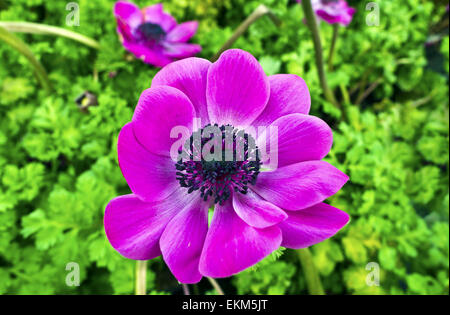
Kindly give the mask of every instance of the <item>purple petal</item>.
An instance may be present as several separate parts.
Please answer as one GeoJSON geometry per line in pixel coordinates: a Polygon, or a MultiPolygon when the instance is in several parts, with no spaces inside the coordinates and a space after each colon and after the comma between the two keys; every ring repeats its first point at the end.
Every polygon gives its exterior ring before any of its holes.
{"type": "MultiPolygon", "coordinates": [[[[268,152],[272,141],[279,144],[272,146],[276,149],[270,155],[278,154],[278,167],[282,167],[290,164],[312,160],[320,160],[327,155],[331,148],[333,140],[332,130],[324,121],[316,117],[302,114],[292,114],[282,117],[273,122],[268,128],[269,138],[265,146],[268,152]],[[270,128],[277,128],[278,132],[276,133],[270,128]]],[[[258,140],[258,148],[264,148],[264,140],[267,135],[262,135],[258,140]]]]}
{"type": "Polygon", "coordinates": [[[200,272],[202,275],[216,278],[223,277],[227,277],[237,273],[255,264],[261,260],[279,247],[282,239],[280,229],[276,226],[269,227],[264,229],[259,229],[249,226],[237,216],[232,207],[231,201],[227,201],[223,206],[216,205],[212,222],[207,234],[204,247],[200,259],[200,272]]]}
{"type": "Polygon", "coordinates": [[[333,236],[343,227],[348,223],[349,219],[348,214],[338,209],[324,203],[320,203],[309,208],[294,212],[288,211],[288,219],[278,225],[282,229],[283,240],[281,245],[288,248],[298,249],[307,247],[323,241],[333,236]]]}
{"type": "Polygon", "coordinates": [[[142,260],[146,260],[154,258],[161,255],[159,244],[160,237],[166,225],[179,209],[179,199],[173,195],[161,202],[153,203],[146,203],[141,200],[135,195],[124,195],[116,198],[110,201],[105,210],[104,223],[106,235],[111,244],[120,254],[129,259],[142,260]]]}
{"type": "Polygon", "coordinates": [[[344,26],[348,26],[352,20],[353,10],[346,11],[339,15],[333,15],[329,14],[326,10],[317,10],[316,12],[317,16],[324,20],[325,21],[330,24],[334,24],[338,23],[344,26]]]}
{"type": "Polygon", "coordinates": [[[201,199],[197,197],[196,201],[190,204],[178,213],[170,222],[165,229],[160,240],[160,245],[164,260],[178,281],[185,283],[196,283],[200,281],[202,277],[199,271],[199,262],[205,239],[208,228],[208,211],[209,205],[201,199]]]}
{"type": "Polygon", "coordinates": [[[128,2],[123,1],[119,1],[115,3],[113,10],[114,16],[116,17],[118,25],[118,31],[120,35],[122,35],[125,40],[128,40],[132,38],[132,34],[133,30],[137,28],[143,21],[143,15],[140,9],[135,4],[128,2]]]}
{"type": "Polygon", "coordinates": [[[249,190],[246,195],[239,193],[235,193],[233,196],[233,207],[239,217],[249,225],[258,228],[266,228],[278,224],[287,218],[286,213],[278,207],[264,200],[250,190],[249,190]]]}
{"type": "Polygon", "coordinates": [[[217,61],[210,68],[208,73],[207,88],[207,94],[208,110],[210,121],[222,125],[231,124],[235,127],[244,127],[250,124],[264,109],[268,101],[270,92],[268,79],[258,61],[250,54],[242,50],[236,49],[232,49],[224,52],[217,61]]]}
{"type": "Polygon", "coordinates": [[[312,1],[312,5],[316,15],[328,23],[333,24],[338,23],[347,26],[351,21],[353,16],[356,11],[357,10],[349,6],[345,0],[332,1],[327,3],[319,0],[315,0],[317,1],[312,1]]]}
{"type": "Polygon", "coordinates": [[[166,198],[179,188],[179,184],[176,180],[176,171],[173,161],[168,157],[156,155],[149,152],[142,146],[138,142],[133,131],[133,123],[128,123],[122,129],[119,135],[118,142],[118,158],[120,167],[125,178],[131,190],[142,199],[147,202],[156,201],[166,198]]]}
{"type": "Polygon", "coordinates": [[[167,41],[172,42],[186,42],[196,33],[198,26],[198,22],[196,21],[188,21],[190,22],[185,22],[180,24],[176,26],[167,34],[166,39],[167,41]]]}
{"type": "Polygon", "coordinates": [[[188,131],[192,131],[193,119],[196,117],[195,110],[188,97],[179,90],[168,86],[156,86],[144,91],[141,95],[139,100],[132,119],[134,132],[139,142],[149,151],[158,155],[169,156],[173,144],[180,140],[177,138],[171,138],[171,132],[174,127],[185,127],[188,131]]]}
{"type": "Polygon", "coordinates": [[[251,188],[265,199],[283,209],[290,210],[298,210],[307,208],[319,203],[338,192],[341,188],[348,180],[348,176],[330,164],[324,161],[308,161],[289,165],[280,168],[272,172],[262,172],[258,177],[256,185],[251,188]]]}
{"type": "Polygon", "coordinates": [[[270,90],[270,97],[266,107],[259,117],[251,125],[255,127],[262,126],[266,126],[281,117],[293,113],[308,114],[310,109],[311,100],[309,91],[306,84],[302,78],[291,74],[276,74],[278,75],[269,76],[270,90]]]}
{"type": "Polygon", "coordinates": [[[124,48],[136,56],[136,58],[141,59],[144,63],[153,65],[157,67],[163,67],[168,64],[172,62],[171,58],[165,55],[162,48],[158,48],[156,47],[152,49],[147,46],[143,44],[135,43],[128,41],[124,41],[123,44],[124,48]]]}
{"type": "Polygon", "coordinates": [[[173,62],[165,67],[156,74],[152,81],[152,86],[165,85],[173,87],[178,89],[188,96],[194,107],[199,118],[201,118],[203,126],[209,123],[206,102],[206,83],[208,70],[211,64],[208,60],[193,57],[173,62]]]}
{"type": "Polygon", "coordinates": [[[202,50],[201,46],[196,44],[178,43],[165,42],[164,45],[164,54],[172,58],[186,58],[194,56],[202,50]]]}
{"type": "Polygon", "coordinates": [[[164,12],[162,3],[159,3],[154,5],[147,7],[143,9],[144,17],[145,22],[147,22],[160,25],[163,30],[168,33],[175,27],[177,23],[175,19],[168,13],[164,12]]]}

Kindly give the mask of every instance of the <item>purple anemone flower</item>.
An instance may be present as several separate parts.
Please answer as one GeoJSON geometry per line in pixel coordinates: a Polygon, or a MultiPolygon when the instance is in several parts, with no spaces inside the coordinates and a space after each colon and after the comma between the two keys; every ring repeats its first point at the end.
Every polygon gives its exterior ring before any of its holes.
{"type": "Polygon", "coordinates": [[[148,260],[161,255],[175,277],[182,283],[196,283],[204,276],[217,278],[231,276],[255,264],[281,246],[297,249],[311,246],[332,236],[348,223],[349,217],[346,213],[322,202],[338,192],[348,179],[347,175],[323,160],[332,146],[332,132],[329,126],[319,118],[308,115],[310,107],[310,95],[304,80],[296,75],[284,74],[267,76],[258,62],[252,55],[242,50],[232,49],[223,53],[215,64],[201,58],[189,58],[171,63],[156,74],[149,89],[142,93],[131,121],[122,128],[118,140],[118,162],[132,194],[117,197],[107,204],[104,220],[106,234],[113,247],[125,257],[137,260],[148,260]],[[218,152],[224,146],[236,153],[231,159],[207,159],[192,152],[206,146],[211,137],[205,129],[215,127],[218,131],[218,152]],[[223,143],[224,133],[239,130],[244,149],[237,160],[238,137],[231,136],[223,143]],[[261,152],[265,141],[278,144],[268,160],[261,152]],[[269,130],[254,137],[247,132],[254,125],[269,130]],[[172,131],[185,125],[186,137],[180,141],[172,131]],[[187,153],[183,159],[174,159],[171,153],[175,146],[175,154],[187,153]],[[208,211],[213,211],[212,220],[208,222],[208,211]],[[272,159],[278,160],[273,168],[272,159]]]}
{"type": "MultiPolygon", "coordinates": [[[[338,23],[344,26],[348,26],[351,21],[356,10],[355,8],[349,6],[345,0],[311,0],[313,10],[318,17],[326,22],[330,24],[334,24],[338,23]]],[[[297,0],[297,2],[301,3],[301,0],[297,0]]]]}
{"type": "Polygon", "coordinates": [[[187,43],[190,38],[195,34],[198,27],[198,21],[191,21],[183,23],[177,25],[176,20],[170,15],[163,11],[163,4],[157,4],[147,7],[141,10],[133,3],[122,1],[117,1],[114,7],[114,14],[117,20],[117,31],[125,49],[132,53],[138,58],[142,59],[146,63],[159,67],[163,67],[175,60],[193,56],[201,51],[201,46],[187,43]]]}

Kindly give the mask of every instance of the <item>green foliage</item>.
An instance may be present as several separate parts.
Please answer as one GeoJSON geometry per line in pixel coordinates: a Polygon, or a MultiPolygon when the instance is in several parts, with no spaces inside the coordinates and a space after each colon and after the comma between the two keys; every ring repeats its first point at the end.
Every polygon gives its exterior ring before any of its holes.
{"type": "Polygon", "coordinates": [[[248,270],[242,272],[236,277],[234,283],[237,289],[237,294],[276,294],[274,295],[286,294],[290,286],[291,286],[292,278],[295,272],[295,266],[283,261],[278,261],[260,266],[258,271],[248,270]]]}
{"type": "Polygon", "coordinates": [[[448,74],[449,72],[449,38],[448,36],[443,38],[441,45],[441,52],[444,56],[445,60],[445,68],[448,74]]]}
{"type": "MultiPolygon", "coordinates": [[[[258,20],[233,46],[247,50],[258,58],[268,74],[291,73],[302,76],[308,84],[312,99],[312,113],[326,120],[334,129],[334,146],[326,159],[350,176],[350,181],[338,194],[326,201],[352,215],[350,223],[334,237],[310,248],[327,294],[449,294],[449,168],[448,35],[437,45],[441,54],[439,74],[429,65],[424,46],[431,25],[437,24],[445,9],[425,0],[380,1],[380,26],[366,26],[365,2],[349,1],[359,10],[349,28],[340,28],[332,72],[328,73],[329,84],[345,108],[345,117],[332,105],[323,100],[314,61],[314,50],[309,31],[303,23],[302,7],[287,0],[169,0],[162,3],[179,21],[200,20],[199,32],[192,40],[204,46],[200,57],[211,58],[239,24],[261,3],[267,5],[283,22],[279,29],[265,17],[258,20]],[[379,262],[381,273],[380,286],[367,286],[368,262],[379,262]],[[370,85],[375,87],[372,93],[363,97],[370,85]]],[[[50,96],[41,88],[25,58],[8,46],[0,45],[0,293],[17,294],[130,294],[134,291],[135,263],[120,256],[107,242],[103,228],[103,209],[112,197],[130,192],[117,164],[116,142],[119,130],[131,117],[138,98],[158,70],[130,57],[118,41],[112,12],[113,0],[80,0],[80,27],[65,27],[67,1],[15,0],[0,6],[0,19],[43,23],[67,28],[98,40],[102,50],[96,51],[69,39],[49,36],[18,34],[48,71],[54,90],[50,96]],[[81,283],[80,287],[67,287],[65,265],[76,261],[80,267],[81,283]],[[89,107],[88,111],[80,111],[74,100],[87,89],[98,96],[98,106],[89,107]]],[[[229,284],[238,294],[301,294],[307,291],[298,256],[289,249],[279,257],[270,256],[256,266],[233,277],[229,284]]],[[[160,258],[149,263],[147,288],[150,294],[174,293],[178,286],[160,258]]],[[[320,23],[325,58],[331,44],[332,26],[320,23]]],[[[157,2],[152,0],[135,1],[142,6],[157,2]]]]}

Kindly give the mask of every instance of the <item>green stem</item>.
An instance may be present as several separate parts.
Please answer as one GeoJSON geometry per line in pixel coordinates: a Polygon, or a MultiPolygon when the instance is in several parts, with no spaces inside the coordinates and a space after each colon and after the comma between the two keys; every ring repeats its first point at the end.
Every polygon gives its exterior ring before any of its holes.
{"type": "Polygon", "coordinates": [[[182,288],[183,290],[183,294],[186,295],[190,295],[190,291],[188,285],[184,283],[181,283],[182,288]]]}
{"type": "Polygon", "coordinates": [[[4,41],[15,49],[19,52],[30,62],[33,67],[38,79],[45,90],[50,93],[52,89],[50,81],[48,77],[45,69],[35,56],[28,46],[19,38],[4,28],[0,24],[0,40],[4,41]]]}
{"type": "Polygon", "coordinates": [[[218,295],[224,295],[224,293],[217,281],[213,278],[207,277],[207,278],[216,291],[218,295]]]}
{"type": "Polygon", "coordinates": [[[337,23],[333,25],[333,31],[332,40],[329,53],[328,60],[328,70],[331,71],[333,70],[333,60],[335,49],[336,44],[338,36],[339,30],[339,23],[338,25],[337,23]]]}
{"type": "Polygon", "coordinates": [[[340,106],[336,100],[333,93],[329,87],[326,78],[324,67],[324,62],[323,57],[322,46],[319,32],[315,15],[312,8],[311,1],[309,0],[304,0],[301,2],[308,26],[312,33],[313,40],[315,51],[315,57],[316,65],[321,86],[326,99],[328,101],[333,104],[340,110],[340,106]]]}
{"type": "Polygon", "coordinates": [[[65,37],[79,42],[95,49],[100,49],[100,45],[98,42],[91,38],[69,30],[62,28],[43,24],[26,22],[0,21],[0,26],[11,32],[16,32],[36,34],[49,35],[53,35],[65,37]]]}
{"type": "Polygon", "coordinates": [[[323,295],[325,294],[323,289],[319,275],[313,261],[312,255],[308,248],[304,248],[302,249],[298,249],[297,251],[306,281],[309,293],[309,294],[314,295],[323,295]]]}
{"type": "Polygon", "coordinates": [[[194,294],[195,295],[200,295],[199,291],[198,284],[193,284],[194,294]]]}
{"type": "Polygon", "coordinates": [[[355,105],[360,105],[364,99],[372,93],[379,84],[381,84],[382,80],[382,78],[380,77],[374,82],[364,91],[361,93],[360,94],[355,102],[355,105]]]}
{"type": "Polygon", "coordinates": [[[342,83],[338,86],[340,87],[341,93],[343,97],[344,103],[348,105],[351,103],[350,97],[348,92],[345,86],[342,83]]]}
{"type": "Polygon", "coordinates": [[[145,261],[136,261],[136,273],[135,290],[135,294],[138,295],[146,295],[146,276],[147,262],[145,261]]]}
{"type": "Polygon", "coordinates": [[[437,94],[437,89],[433,89],[429,95],[420,99],[417,100],[411,103],[411,107],[416,107],[416,108],[421,106],[431,101],[433,97],[437,94]]]}
{"type": "Polygon", "coordinates": [[[268,8],[264,5],[261,4],[250,14],[244,22],[242,22],[236,30],[223,46],[219,50],[210,61],[216,61],[224,51],[230,48],[239,37],[243,35],[248,28],[256,21],[260,18],[266,15],[270,18],[273,23],[278,27],[281,25],[281,22],[275,14],[268,8]]]}
{"type": "Polygon", "coordinates": [[[356,98],[357,100],[361,98],[365,91],[367,83],[368,78],[370,74],[370,71],[366,71],[362,76],[362,80],[361,78],[359,85],[359,90],[358,94],[356,98]]]}

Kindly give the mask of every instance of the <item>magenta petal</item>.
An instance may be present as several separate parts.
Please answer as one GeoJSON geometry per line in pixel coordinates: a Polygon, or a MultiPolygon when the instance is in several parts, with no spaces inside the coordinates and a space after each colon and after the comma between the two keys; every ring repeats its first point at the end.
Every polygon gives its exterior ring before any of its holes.
{"type": "Polygon", "coordinates": [[[154,258],[161,255],[159,244],[160,237],[166,225],[175,214],[179,207],[179,198],[171,197],[160,203],[146,203],[141,200],[135,195],[126,195],[117,197],[110,201],[105,210],[104,223],[106,235],[111,244],[120,254],[129,259],[142,260],[146,260],[154,258]]]}
{"type": "Polygon", "coordinates": [[[113,10],[114,16],[116,17],[118,25],[118,32],[122,35],[124,39],[128,39],[132,38],[132,34],[133,30],[137,28],[143,21],[143,15],[139,7],[132,3],[123,1],[119,1],[115,3],[113,10]]]}
{"type": "Polygon", "coordinates": [[[268,79],[258,61],[250,53],[237,49],[232,49],[224,52],[217,61],[210,68],[208,73],[207,88],[207,94],[208,110],[210,121],[222,125],[231,124],[236,127],[244,127],[250,124],[264,109],[268,101],[270,92],[268,79]]]}
{"type": "Polygon", "coordinates": [[[179,187],[179,183],[175,180],[176,172],[173,161],[168,157],[160,156],[150,153],[142,146],[138,142],[133,132],[133,123],[128,123],[122,129],[119,135],[118,142],[118,158],[120,167],[125,178],[131,190],[142,199],[148,202],[161,200],[168,197],[179,187]]]}
{"type": "Polygon", "coordinates": [[[286,210],[298,210],[307,208],[319,203],[338,192],[347,181],[349,177],[330,164],[324,161],[308,161],[289,165],[279,168],[272,172],[262,172],[258,177],[256,185],[251,188],[268,201],[286,210]]]}
{"type": "Polygon", "coordinates": [[[278,224],[287,218],[286,213],[278,207],[266,201],[250,190],[249,190],[246,195],[239,193],[235,193],[233,196],[233,207],[239,217],[249,225],[258,228],[264,228],[278,224]]]}
{"type": "Polygon", "coordinates": [[[171,31],[175,27],[177,23],[175,19],[168,13],[164,12],[162,3],[160,3],[147,7],[143,9],[144,18],[145,22],[147,22],[160,25],[163,30],[167,33],[171,31]]]}
{"type": "MultiPolygon", "coordinates": [[[[270,136],[265,147],[269,150],[271,142],[277,141],[279,143],[273,147],[277,148],[271,155],[278,154],[278,167],[282,167],[290,164],[312,160],[320,160],[327,155],[331,148],[333,140],[332,130],[324,121],[316,117],[302,114],[292,114],[282,117],[276,120],[269,126],[268,131],[270,136]],[[278,134],[271,131],[271,128],[278,128],[278,134]]],[[[265,146],[260,142],[264,140],[265,134],[258,140],[260,149],[265,146]]]]}
{"type": "Polygon", "coordinates": [[[167,35],[165,39],[170,42],[186,42],[196,33],[198,26],[198,22],[196,21],[188,21],[190,22],[185,22],[178,25],[173,28],[167,35]]]}
{"type": "Polygon", "coordinates": [[[175,277],[182,283],[196,283],[200,281],[202,277],[199,271],[199,262],[205,239],[208,228],[208,209],[209,205],[201,199],[197,197],[196,201],[190,204],[178,213],[170,222],[165,229],[160,240],[160,245],[164,260],[175,277]]]}
{"type": "Polygon", "coordinates": [[[221,277],[227,277],[237,273],[255,264],[275,250],[279,248],[282,239],[280,229],[276,226],[269,227],[264,229],[258,229],[250,226],[237,216],[232,207],[231,201],[227,201],[223,206],[217,205],[214,211],[214,215],[206,237],[205,243],[200,260],[200,272],[202,275],[216,278],[221,277]]]}
{"type": "Polygon", "coordinates": [[[201,46],[196,44],[181,43],[177,43],[165,42],[164,45],[164,54],[172,58],[183,58],[192,57],[198,53],[202,50],[201,46]]]}
{"type": "Polygon", "coordinates": [[[346,27],[350,23],[356,10],[353,8],[348,6],[348,3],[344,0],[331,1],[313,0],[312,5],[313,9],[318,17],[330,24],[340,23],[346,27]]]}
{"type": "Polygon", "coordinates": [[[288,219],[279,224],[283,237],[282,246],[295,249],[308,247],[315,244],[323,241],[333,236],[343,227],[348,223],[349,219],[348,214],[338,209],[324,203],[320,203],[309,208],[294,212],[288,211],[288,219]]]}
{"type": "Polygon", "coordinates": [[[174,127],[181,127],[191,131],[193,123],[193,118],[196,116],[194,107],[186,95],[179,90],[168,86],[156,86],[144,91],[141,95],[136,108],[132,119],[134,131],[137,139],[145,148],[151,152],[159,155],[170,156],[170,151],[173,144],[180,140],[177,138],[171,138],[171,133],[174,127]]]}
{"type": "Polygon", "coordinates": [[[255,127],[262,126],[266,126],[282,116],[295,113],[308,114],[310,109],[311,100],[309,90],[304,80],[298,76],[290,74],[278,74],[269,77],[270,89],[270,97],[266,107],[259,117],[251,124],[255,127]]]}
{"type": "Polygon", "coordinates": [[[128,41],[124,41],[123,44],[124,48],[130,52],[135,55],[136,58],[141,59],[145,63],[153,65],[157,67],[163,67],[173,61],[168,57],[163,54],[163,48],[157,48],[152,49],[142,44],[135,43],[128,41]]]}
{"type": "Polygon", "coordinates": [[[165,85],[173,87],[178,89],[188,96],[194,107],[197,114],[202,121],[202,126],[203,126],[209,123],[206,101],[206,89],[207,73],[211,63],[207,60],[193,57],[173,62],[165,67],[156,74],[152,81],[152,86],[165,85]]]}

